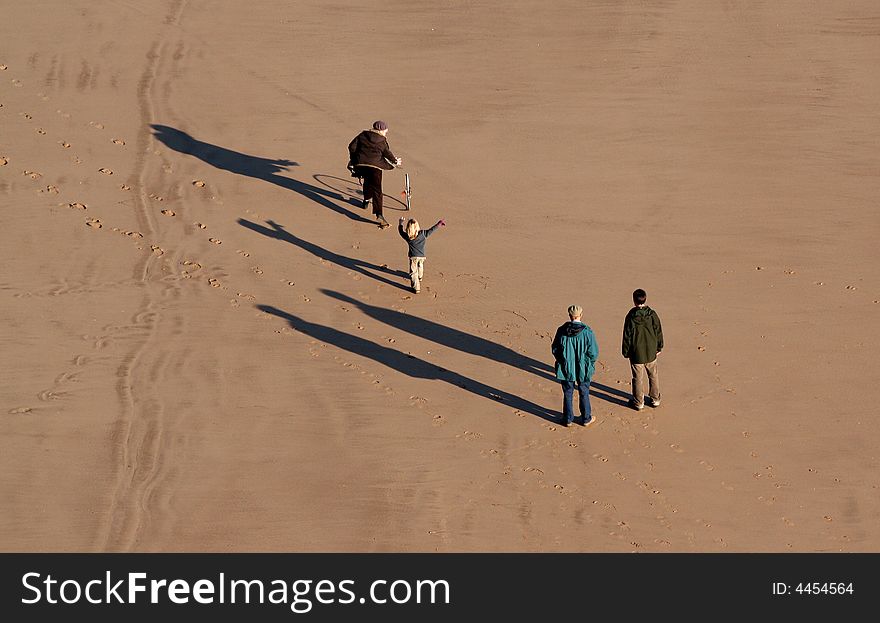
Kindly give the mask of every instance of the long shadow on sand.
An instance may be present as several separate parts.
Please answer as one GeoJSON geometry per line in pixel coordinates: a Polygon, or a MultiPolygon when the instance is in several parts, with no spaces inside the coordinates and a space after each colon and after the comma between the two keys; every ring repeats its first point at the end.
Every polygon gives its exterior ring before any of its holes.
{"type": "Polygon", "coordinates": [[[483,357],[525,371],[533,373],[546,380],[555,379],[550,367],[545,363],[531,358],[502,345],[426,319],[394,310],[375,306],[352,298],[336,291],[320,289],[325,295],[353,305],[368,316],[393,327],[450,348],[473,355],[483,357]]]}
{"type": "MultiPolygon", "coordinates": [[[[444,346],[510,366],[536,375],[546,380],[557,381],[551,365],[534,359],[502,345],[428,320],[394,310],[371,305],[331,290],[321,289],[322,293],[338,300],[351,304],[368,316],[388,325],[444,346]]],[[[620,406],[626,406],[629,394],[597,382],[592,381],[590,395],[611,403],[620,406]]]]}
{"type": "Polygon", "coordinates": [[[403,285],[370,271],[375,271],[395,276],[408,278],[408,274],[357,259],[344,256],[302,239],[285,230],[284,227],[271,220],[267,221],[268,227],[240,218],[237,222],[244,227],[268,237],[284,241],[297,246],[321,259],[334,263],[342,267],[359,273],[388,285],[406,291],[410,290],[403,285]]]}
{"type": "Polygon", "coordinates": [[[628,406],[628,401],[630,394],[609,386],[593,381],[590,386],[590,393],[591,397],[596,397],[613,404],[624,407],[628,406]]]}
{"type": "Polygon", "coordinates": [[[299,194],[335,212],[353,220],[374,224],[374,222],[339,205],[330,199],[345,201],[351,203],[346,198],[325,188],[280,175],[291,167],[299,166],[297,162],[284,159],[268,159],[245,154],[200,141],[180,130],[167,126],[151,123],[154,137],[171,149],[187,155],[191,155],[217,168],[241,175],[263,180],[299,194]]]}
{"type": "Polygon", "coordinates": [[[502,403],[513,409],[519,410],[551,422],[559,422],[559,414],[524,399],[402,352],[338,330],[331,327],[309,322],[272,306],[257,304],[257,308],[266,313],[277,316],[289,322],[290,326],[297,331],[365,358],[371,359],[387,367],[414,378],[442,381],[463,389],[481,397],[502,403]]]}

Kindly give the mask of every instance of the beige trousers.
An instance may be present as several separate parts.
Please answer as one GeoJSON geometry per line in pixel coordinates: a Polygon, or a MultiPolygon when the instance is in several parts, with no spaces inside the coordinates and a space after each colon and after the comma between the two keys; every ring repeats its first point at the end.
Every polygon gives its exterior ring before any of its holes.
{"type": "Polygon", "coordinates": [[[423,268],[425,257],[410,257],[410,274],[412,287],[417,293],[420,289],[420,282],[423,277],[423,268]]]}
{"type": "Polygon", "coordinates": [[[637,406],[644,404],[644,399],[646,392],[646,375],[648,384],[648,396],[654,401],[659,401],[661,397],[660,391],[659,378],[657,363],[657,358],[653,362],[638,364],[640,363],[631,363],[632,379],[632,388],[633,400],[637,406]]]}

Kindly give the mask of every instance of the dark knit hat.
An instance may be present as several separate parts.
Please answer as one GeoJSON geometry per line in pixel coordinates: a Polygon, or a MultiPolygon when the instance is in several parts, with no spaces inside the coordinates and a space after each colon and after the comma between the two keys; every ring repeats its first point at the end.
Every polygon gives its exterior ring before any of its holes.
{"type": "Polygon", "coordinates": [[[380,121],[375,121],[372,126],[373,129],[379,131],[387,130],[388,128],[387,124],[383,121],[379,120],[380,121]]]}

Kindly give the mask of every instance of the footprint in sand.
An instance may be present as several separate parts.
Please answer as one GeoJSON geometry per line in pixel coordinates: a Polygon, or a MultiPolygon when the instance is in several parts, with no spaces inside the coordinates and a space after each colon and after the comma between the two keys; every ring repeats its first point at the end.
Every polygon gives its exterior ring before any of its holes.
{"type": "Polygon", "coordinates": [[[164,198],[153,193],[152,192],[149,196],[150,198],[160,202],[164,201],[164,198]]]}
{"type": "Polygon", "coordinates": [[[250,254],[247,252],[242,250],[238,250],[237,253],[238,253],[244,257],[250,257],[250,254]]]}
{"type": "Polygon", "coordinates": [[[87,206],[84,204],[77,202],[73,202],[75,203],[69,203],[66,205],[70,208],[75,209],[86,210],[87,206]]]}
{"type": "Polygon", "coordinates": [[[251,270],[256,274],[259,275],[263,274],[263,270],[259,267],[258,266],[254,266],[251,270]]]}
{"type": "Polygon", "coordinates": [[[12,409],[7,413],[12,414],[19,414],[28,413],[32,411],[33,409],[29,407],[20,407],[18,408],[14,408],[12,409]]]}
{"type": "Polygon", "coordinates": [[[118,139],[113,139],[112,142],[117,145],[123,146],[125,145],[125,141],[117,138],[118,139]]]}
{"type": "Polygon", "coordinates": [[[125,232],[125,235],[131,238],[139,239],[144,237],[142,233],[140,232],[132,231],[128,231],[130,232],[125,232]]]}
{"type": "Polygon", "coordinates": [[[161,211],[162,214],[168,216],[172,217],[176,215],[175,211],[168,209],[166,209],[161,211]]]}
{"type": "Polygon", "coordinates": [[[8,69],[8,66],[4,64],[2,65],[0,65],[0,71],[4,71],[8,69]]]}
{"type": "Polygon", "coordinates": [[[42,174],[37,172],[24,170],[22,174],[27,176],[31,178],[32,179],[36,180],[42,177],[42,174]]]}
{"type": "Polygon", "coordinates": [[[221,283],[215,278],[210,278],[209,277],[208,282],[212,287],[217,288],[221,287],[221,283]]]}
{"type": "Polygon", "coordinates": [[[41,135],[45,135],[46,133],[46,131],[42,128],[37,128],[35,131],[39,134],[41,135]]]}
{"type": "Polygon", "coordinates": [[[48,185],[50,186],[47,186],[45,191],[40,191],[42,192],[46,192],[52,194],[59,194],[59,190],[56,186],[52,185],[48,185]]]}
{"type": "Polygon", "coordinates": [[[60,145],[64,148],[66,149],[71,147],[71,144],[68,142],[64,141],[60,141],[59,144],[60,145]]]}
{"type": "Polygon", "coordinates": [[[291,281],[286,281],[287,285],[293,287],[291,286],[295,286],[295,283],[291,281]]]}
{"type": "Polygon", "coordinates": [[[193,180],[192,184],[197,187],[202,188],[206,186],[206,182],[199,180],[193,180]]]}
{"type": "Polygon", "coordinates": [[[97,129],[104,129],[104,125],[103,124],[92,121],[91,122],[90,120],[89,125],[97,129]]]}
{"type": "Polygon", "coordinates": [[[87,225],[95,229],[99,229],[103,227],[99,219],[88,219],[86,222],[87,225]]]}
{"type": "Polygon", "coordinates": [[[72,158],[72,162],[75,164],[80,164],[83,162],[82,159],[77,156],[75,156],[72,158]]]}
{"type": "Polygon", "coordinates": [[[209,238],[209,241],[214,244],[218,245],[222,244],[222,241],[218,239],[214,238],[209,238]]]}
{"type": "Polygon", "coordinates": [[[21,81],[17,79],[12,79],[11,81],[14,86],[18,87],[22,87],[23,85],[21,81]]]}
{"type": "Polygon", "coordinates": [[[119,188],[124,191],[128,191],[132,188],[131,187],[125,184],[120,184],[119,188]]]}
{"type": "Polygon", "coordinates": [[[9,161],[7,157],[3,156],[1,157],[0,158],[0,166],[5,166],[7,165],[9,161]]]}
{"type": "Polygon", "coordinates": [[[32,118],[33,117],[29,114],[25,112],[21,112],[20,115],[21,116],[28,120],[31,120],[32,118]]]}
{"type": "Polygon", "coordinates": [[[206,229],[207,226],[201,223],[197,222],[196,222],[192,224],[201,229],[206,229]]]}
{"type": "Polygon", "coordinates": [[[107,168],[100,168],[99,171],[100,172],[106,175],[112,175],[113,173],[113,171],[107,168]]]}
{"type": "Polygon", "coordinates": [[[154,254],[158,256],[162,256],[164,254],[164,250],[160,248],[161,247],[155,245],[151,245],[151,249],[154,254]]]}

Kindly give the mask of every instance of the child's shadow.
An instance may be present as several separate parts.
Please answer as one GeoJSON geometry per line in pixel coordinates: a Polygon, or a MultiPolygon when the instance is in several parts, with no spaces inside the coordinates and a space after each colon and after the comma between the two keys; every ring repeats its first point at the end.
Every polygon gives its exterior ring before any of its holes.
{"type": "Polygon", "coordinates": [[[359,273],[393,287],[407,291],[406,287],[371,271],[383,273],[394,276],[408,277],[407,273],[391,269],[386,266],[380,266],[361,260],[341,255],[300,238],[285,230],[283,226],[278,224],[271,220],[267,221],[269,228],[241,218],[237,222],[244,227],[268,237],[288,242],[322,259],[336,264],[342,267],[359,273]]]}

